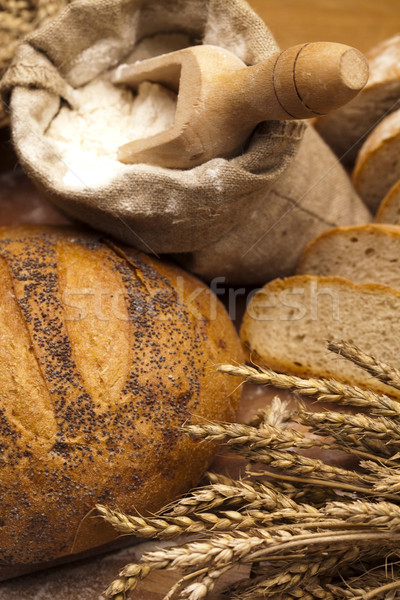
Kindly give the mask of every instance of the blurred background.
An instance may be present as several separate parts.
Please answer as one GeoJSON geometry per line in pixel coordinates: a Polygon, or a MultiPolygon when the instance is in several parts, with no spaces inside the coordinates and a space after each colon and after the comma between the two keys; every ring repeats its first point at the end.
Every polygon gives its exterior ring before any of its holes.
{"type": "Polygon", "coordinates": [[[396,0],[249,0],[249,3],[268,25],[282,49],[298,43],[312,41],[333,41],[351,45],[362,51],[366,51],[373,46],[400,31],[400,2],[396,0]]]}

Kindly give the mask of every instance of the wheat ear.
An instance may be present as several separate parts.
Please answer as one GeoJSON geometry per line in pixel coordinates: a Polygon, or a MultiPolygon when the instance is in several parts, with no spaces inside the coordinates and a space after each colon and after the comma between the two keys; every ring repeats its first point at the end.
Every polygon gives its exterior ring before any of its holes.
{"type": "MultiPolygon", "coordinates": [[[[326,572],[332,573],[337,569],[338,565],[351,564],[359,558],[359,549],[356,547],[338,553],[337,555],[324,557],[318,560],[304,560],[288,564],[284,564],[279,567],[279,572],[271,576],[267,573],[258,577],[254,580],[249,580],[240,582],[231,588],[234,600],[252,600],[264,598],[268,598],[273,594],[281,594],[285,592],[290,592],[301,585],[304,592],[304,587],[310,584],[326,572]]],[[[332,596],[329,592],[320,597],[332,596]]],[[[314,584],[314,592],[317,588],[314,584]]]]}
{"type": "Polygon", "coordinates": [[[334,342],[328,342],[328,349],[350,361],[365,370],[378,380],[396,389],[400,390],[400,371],[393,367],[377,359],[373,356],[365,353],[356,346],[344,341],[334,342]]]}
{"type": "Polygon", "coordinates": [[[353,450],[362,450],[386,457],[392,457],[400,447],[400,428],[398,424],[389,418],[376,416],[372,417],[362,414],[353,415],[330,411],[319,413],[306,411],[302,406],[299,411],[294,417],[295,421],[310,427],[312,431],[318,435],[334,437],[340,443],[346,445],[353,450]]]}
{"type": "Polygon", "coordinates": [[[226,365],[221,365],[216,369],[220,372],[240,377],[249,382],[274,387],[291,391],[321,402],[353,406],[368,409],[370,414],[400,418],[400,404],[386,396],[367,390],[345,384],[332,379],[303,379],[299,377],[278,373],[266,368],[258,367],[226,365]]]}

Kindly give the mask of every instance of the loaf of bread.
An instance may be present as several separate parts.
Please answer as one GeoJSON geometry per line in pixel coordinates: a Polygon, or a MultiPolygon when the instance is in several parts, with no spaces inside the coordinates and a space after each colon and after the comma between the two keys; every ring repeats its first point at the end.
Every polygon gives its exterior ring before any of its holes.
{"type": "Polygon", "coordinates": [[[155,511],[197,483],[210,461],[216,447],[191,441],[181,431],[180,426],[195,419],[233,420],[239,399],[236,381],[214,372],[215,363],[243,360],[239,339],[224,308],[205,285],[174,266],[132,250],[122,250],[94,235],[69,229],[22,227],[0,230],[0,440],[1,456],[0,495],[2,502],[0,534],[0,579],[44,563],[99,547],[115,539],[116,533],[93,512],[96,503],[142,513],[155,511]]]}
{"type": "Polygon", "coordinates": [[[381,121],[368,137],[362,147],[358,155],[353,174],[353,181],[357,191],[372,212],[376,212],[379,205],[390,189],[400,178],[400,110],[397,110],[381,121]]]}
{"type": "Polygon", "coordinates": [[[382,201],[379,207],[375,217],[375,221],[379,223],[387,223],[398,224],[400,221],[400,178],[391,188],[382,201]]]}
{"type": "Polygon", "coordinates": [[[358,193],[372,212],[376,212],[378,207],[390,189],[400,178],[400,110],[397,110],[379,123],[368,137],[359,152],[353,173],[353,182],[358,193]]]}
{"type": "Polygon", "coordinates": [[[400,33],[383,42],[366,53],[370,72],[367,84],[356,98],[341,108],[316,120],[315,125],[318,132],[327,143],[344,162],[349,164],[354,163],[358,152],[364,140],[382,117],[399,107],[398,101],[400,97],[400,33]]]}
{"type": "Polygon", "coordinates": [[[322,276],[339,276],[349,279],[355,283],[361,283],[374,282],[400,289],[400,227],[395,225],[377,224],[368,224],[361,226],[338,227],[327,231],[319,236],[308,245],[303,252],[297,268],[297,274],[310,274],[322,276]]]}
{"type": "Polygon", "coordinates": [[[354,344],[362,350],[400,369],[400,353],[397,349],[397,343],[400,338],[400,291],[377,284],[355,284],[346,279],[337,277],[320,277],[309,275],[301,275],[283,279],[277,279],[264,286],[250,301],[241,327],[241,338],[251,358],[256,362],[260,360],[275,370],[303,376],[330,377],[392,395],[398,392],[373,378],[359,367],[327,350],[327,342],[344,340],[354,344]]]}

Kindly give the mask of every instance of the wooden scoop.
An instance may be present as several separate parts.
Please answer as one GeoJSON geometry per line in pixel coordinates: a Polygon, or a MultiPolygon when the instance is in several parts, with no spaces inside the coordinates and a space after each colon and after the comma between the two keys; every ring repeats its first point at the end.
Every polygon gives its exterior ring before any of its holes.
{"type": "Polygon", "coordinates": [[[164,85],[177,93],[177,108],[173,125],[160,133],[125,144],[119,148],[118,159],[125,163],[148,163],[173,168],[190,168],[216,157],[231,157],[239,151],[256,125],[265,120],[305,119],[326,114],[351,100],[366,84],[368,77],[368,65],[364,56],[357,50],[346,45],[324,42],[316,42],[292,47],[253,66],[247,66],[235,55],[220,47],[205,45],[194,46],[129,65],[122,65],[115,72],[113,82],[136,87],[144,80],[164,85]]]}

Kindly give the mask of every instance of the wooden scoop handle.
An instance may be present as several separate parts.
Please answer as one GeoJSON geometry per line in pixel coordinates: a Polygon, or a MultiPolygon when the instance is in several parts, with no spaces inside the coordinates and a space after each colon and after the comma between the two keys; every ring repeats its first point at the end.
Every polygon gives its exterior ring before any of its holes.
{"type": "Polygon", "coordinates": [[[251,116],[254,122],[273,119],[304,119],[323,115],[338,108],[352,99],[365,85],[368,79],[368,63],[363,54],[354,48],[341,44],[326,42],[314,42],[291,47],[280,54],[253,66],[245,68],[235,74],[237,87],[246,90],[250,103],[251,116]]]}
{"type": "Polygon", "coordinates": [[[356,96],[368,80],[368,66],[365,57],[358,51],[348,46],[326,42],[317,42],[295,46],[258,64],[248,67],[235,55],[219,47],[205,45],[195,46],[119,68],[114,76],[114,82],[136,86],[144,80],[162,83],[177,92],[178,98],[174,123],[171,127],[153,136],[133,141],[118,148],[118,160],[127,163],[144,162],[172,168],[191,168],[215,157],[231,157],[241,149],[256,125],[264,120],[285,120],[311,118],[338,108],[356,96]]]}

